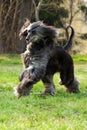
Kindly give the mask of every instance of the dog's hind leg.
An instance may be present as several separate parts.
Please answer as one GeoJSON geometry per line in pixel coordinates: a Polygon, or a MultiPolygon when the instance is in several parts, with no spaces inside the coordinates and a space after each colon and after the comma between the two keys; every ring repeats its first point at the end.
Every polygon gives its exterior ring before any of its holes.
{"type": "Polygon", "coordinates": [[[53,96],[55,93],[55,86],[53,82],[53,75],[45,75],[43,79],[42,80],[42,81],[45,86],[45,90],[41,93],[44,94],[49,94],[53,96]]]}
{"type": "Polygon", "coordinates": [[[70,68],[62,70],[60,73],[60,77],[61,81],[60,79],[60,85],[64,85],[67,89],[66,88],[67,92],[72,93],[76,93],[80,92],[79,87],[79,83],[75,77],[74,76],[74,71],[72,66],[70,66],[70,68]]]}
{"type": "Polygon", "coordinates": [[[67,92],[72,93],[79,93],[80,92],[79,87],[79,82],[75,77],[74,80],[68,84],[65,85],[66,89],[67,87],[67,92]]]}

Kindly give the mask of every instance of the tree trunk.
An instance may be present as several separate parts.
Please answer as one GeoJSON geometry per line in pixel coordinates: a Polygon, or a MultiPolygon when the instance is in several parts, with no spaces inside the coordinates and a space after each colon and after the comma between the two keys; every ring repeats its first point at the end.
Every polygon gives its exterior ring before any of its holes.
{"type": "MultiPolygon", "coordinates": [[[[19,23],[18,32],[18,34],[21,28],[24,23],[24,21],[27,17],[30,21],[32,14],[32,0],[23,0],[21,7],[20,21],[19,23]]],[[[17,40],[17,41],[19,48],[19,53],[22,52],[24,52],[26,47],[26,44],[25,39],[24,39],[20,41],[19,37],[17,40]]]]}
{"type": "Polygon", "coordinates": [[[25,40],[21,41],[20,41],[18,36],[20,29],[23,24],[25,18],[27,18],[31,19],[32,7],[32,0],[9,0],[11,1],[5,0],[1,0],[0,3],[0,53],[21,53],[25,50],[25,46],[26,46],[25,40]]]}

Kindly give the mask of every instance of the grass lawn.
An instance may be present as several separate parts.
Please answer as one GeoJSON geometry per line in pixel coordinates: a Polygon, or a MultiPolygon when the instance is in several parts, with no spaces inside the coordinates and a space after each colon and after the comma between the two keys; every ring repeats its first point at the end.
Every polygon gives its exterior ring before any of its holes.
{"type": "Polygon", "coordinates": [[[21,61],[20,56],[16,55],[0,55],[0,130],[87,130],[87,56],[73,56],[73,58],[75,62],[75,73],[80,82],[80,91],[82,91],[78,94],[69,94],[65,92],[65,88],[64,87],[59,85],[58,82],[58,77],[57,73],[54,77],[54,81],[57,89],[55,96],[40,96],[40,92],[44,89],[42,82],[37,83],[32,90],[30,96],[23,97],[19,99],[16,98],[13,93],[13,87],[17,85],[19,81],[18,82],[18,77],[22,70],[23,69],[21,61]]]}

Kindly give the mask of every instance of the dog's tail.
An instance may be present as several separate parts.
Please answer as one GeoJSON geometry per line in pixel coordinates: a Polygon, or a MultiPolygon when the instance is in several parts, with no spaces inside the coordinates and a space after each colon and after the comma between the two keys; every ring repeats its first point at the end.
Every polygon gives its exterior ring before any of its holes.
{"type": "Polygon", "coordinates": [[[71,27],[70,24],[66,29],[66,33],[68,38],[69,37],[67,42],[63,47],[68,53],[71,49],[73,44],[73,38],[75,33],[73,27],[71,27]],[[68,35],[68,30],[70,27],[71,31],[70,38],[68,35]]]}

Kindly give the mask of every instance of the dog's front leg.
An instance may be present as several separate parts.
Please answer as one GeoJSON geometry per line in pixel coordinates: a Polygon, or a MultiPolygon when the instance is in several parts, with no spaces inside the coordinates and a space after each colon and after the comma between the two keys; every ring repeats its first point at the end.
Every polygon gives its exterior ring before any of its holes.
{"type": "Polygon", "coordinates": [[[62,70],[60,73],[60,77],[61,81],[60,79],[60,85],[64,85],[67,89],[65,90],[70,93],[76,93],[80,92],[79,87],[79,83],[75,77],[74,74],[74,70],[73,66],[70,66],[70,67],[63,69],[62,70]]]}
{"type": "Polygon", "coordinates": [[[14,87],[14,93],[16,97],[20,98],[21,96],[25,96],[30,94],[31,90],[33,87],[34,86],[30,84],[28,80],[28,77],[24,77],[20,83],[19,82],[18,86],[14,87]]]}
{"type": "Polygon", "coordinates": [[[29,66],[26,70],[25,68],[24,73],[23,71],[21,75],[20,76],[20,80],[19,78],[20,82],[18,86],[14,88],[14,93],[18,98],[25,95],[29,95],[32,88],[33,88],[33,84],[37,83],[41,78],[42,80],[43,75],[44,77],[45,69],[44,71],[45,68],[40,66],[39,68],[35,66],[31,65],[33,66],[29,66]]]}
{"type": "Polygon", "coordinates": [[[44,94],[49,94],[53,96],[55,93],[55,86],[53,82],[53,75],[45,75],[43,79],[42,80],[42,81],[45,86],[45,90],[41,93],[44,94]]]}

